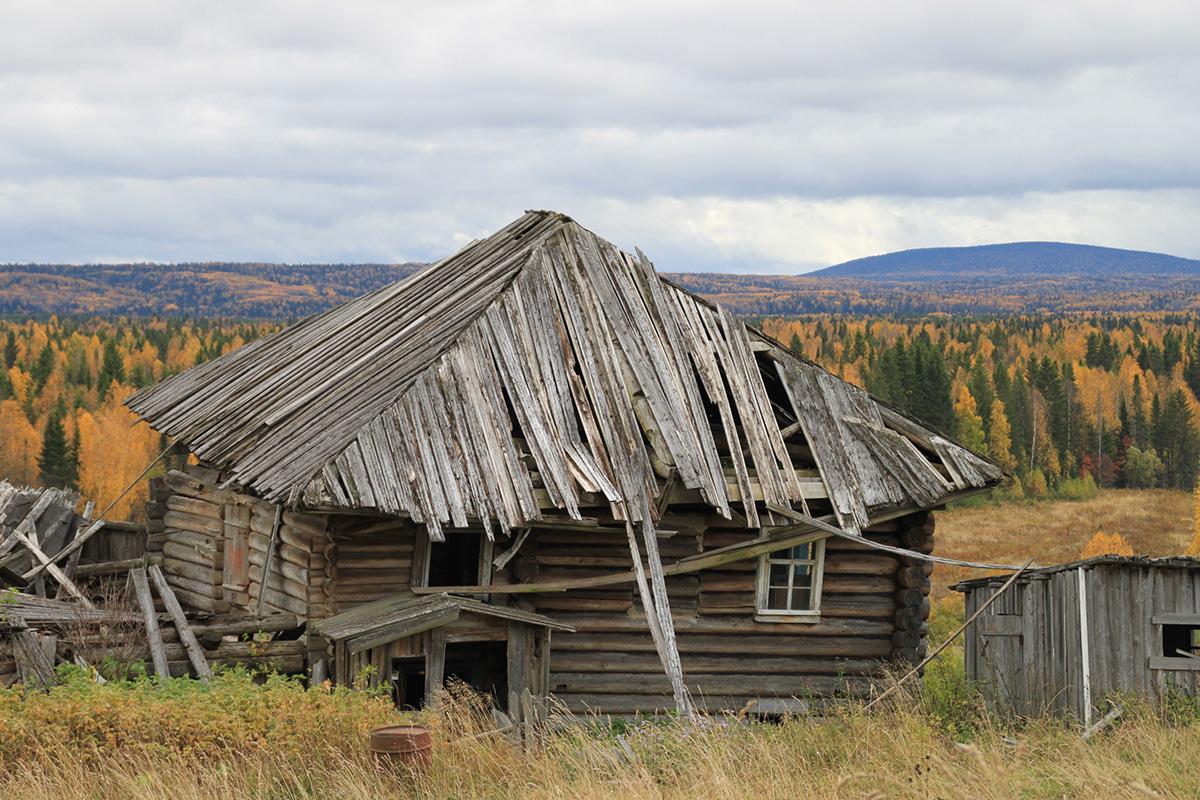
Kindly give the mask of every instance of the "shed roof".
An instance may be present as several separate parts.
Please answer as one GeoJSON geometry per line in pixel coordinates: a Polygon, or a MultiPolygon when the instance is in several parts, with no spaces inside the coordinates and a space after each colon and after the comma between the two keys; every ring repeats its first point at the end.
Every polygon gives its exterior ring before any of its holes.
{"type": "Polygon", "coordinates": [[[629,255],[559,213],[532,210],[496,233],[406,279],[304,321],[133,395],[127,404],[150,424],[226,471],[231,481],[269,500],[323,508],[371,509],[410,516],[439,538],[442,525],[465,526],[470,519],[514,528],[543,517],[532,479],[535,471],[552,506],[578,518],[582,493],[600,493],[634,520],[653,513],[658,491],[651,454],[668,459],[682,484],[727,517],[731,511],[726,466],[736,475],[747,523],[758,526],[748,475],[768,508],[803,507],[802,490],[781,431],[781,420],[799,420],[842,527],[857,532],[881,509],[924,508],[1001,481],[1004,472],[997,465],[924,427],[734,319],[728,312],[658,277],[644,254],[629,255]],[[787,403],[772,398],[767,384],[786,387],[787,403]],[[716,437],[729,443],[723,458],[716,437]]]}
{"type": "Polygon", "coordinates": [[[445,625],[456,620],[463,612],[504,619],[530,625],[571,632],[575,630],[573,626],[559,622],[550,617],[516,608],[494,605],[469,598],[445,594],[419,596],[401,593],[356,607],[312,624],[313,630],[330,641],[346,641],[351,652],[356,652],[445,625]]]}
{"type": "MultiPolygon", "coordinates": [[[[1184,556],[1173,556],[1161,557],[1102,555],[1087,559],[1059,564],[1027,569],[1021,578],[1051,575],[1080,568],[1093,568],[1099,566],[1175,569],[1200,569],[1200,559],[1184,556]]],[[[970,589],[1001,584],[1009,577],[1010,573],[991,575],[958,582],[949,587],[956,591],[964,592],[970,589]]]]}

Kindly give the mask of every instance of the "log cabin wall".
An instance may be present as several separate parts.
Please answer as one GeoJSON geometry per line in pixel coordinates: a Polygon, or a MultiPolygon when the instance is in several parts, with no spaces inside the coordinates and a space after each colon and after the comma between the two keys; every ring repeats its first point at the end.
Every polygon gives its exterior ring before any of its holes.
{"type": "MultiPolygon", "coordinates": [[[[820,622],[755,621],[756,558],[695,574],[666,578],[686,683],[698,704],[709,711],[738,710],[750,703],[761,714],[806,709],[806,696],[862,695],[883,667],[897,658],[910,663],[923,656],[928,614],[929,570],[914,560],[897,558],[842,539],[827,539],[820,622]]],[[[572,710],[623,715],[674,708],[673,699],[633,588],[625,586],[542,595],[520,600],[534,610],[576,627],[577,633],[555,633],[551,643],[549,691],[572,710]]],[[[538,530],[515,561],[523,580],[584,577],[632,567],[625,535],[605,532],[555,532],[538,530]]],[[[747,529],[708,527],[702,533],[681,531],[659,543],[664,562],[754,538],[747,529]]],[[[874,541],[925,551],[932,548],[932,516],[923,512],[871,527],[865,534],[874,541]]]]}
{"type": "Polygon", "coordinates": [[[355,606],[407,590],[411,584],[414,547],[418,534],[418,527],[404,520],[381,518],[377,516],[331,515],[329,527],[331,541],[328,594],[331,613],[339,613],[355,606]]]}
{"type": "MultiPolygon", "coordinates": [[[[275,526],[276,506],[251,496],[217,488],[218,476],[213,470],[192,465],[187,472],[171,471],[163,478],[148,510],[152,549],[161,549],[163,571],[182,605],[189,610],[213,615],[230,611],[257,613],[266,553],[275,526]],[[154,532],[161,523],[161,533],[154,532]]],[[[263,614],[286,612],[301,618],[321,618],[332,611],[326,572],[332,547],[326,516],[284,511],[281,515],[263,606],[263,614]]]]}

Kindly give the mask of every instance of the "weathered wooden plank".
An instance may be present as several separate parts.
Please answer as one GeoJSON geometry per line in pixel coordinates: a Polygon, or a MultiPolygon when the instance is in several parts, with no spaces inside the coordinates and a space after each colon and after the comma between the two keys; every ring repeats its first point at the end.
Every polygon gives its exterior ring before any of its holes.
{"type": "Polygon", "coordinates": [[[161,679],[168,679],[171,675],[167,661],[159,628],[157,616],[148,582],[146,570],[139,567],[130,571],[130,578],[135,590],[135,594],[144,617],[144,624],[156,675],[161,679]]]}
{"type": "Polygon", "coordinates": [[[204,653],[191,628],[184,612],[158,565],[150,565],[147,571],[156,588],[186,650],[188,658],[198,678],[205,679],[212,676],[212,672],[204,653]]]}

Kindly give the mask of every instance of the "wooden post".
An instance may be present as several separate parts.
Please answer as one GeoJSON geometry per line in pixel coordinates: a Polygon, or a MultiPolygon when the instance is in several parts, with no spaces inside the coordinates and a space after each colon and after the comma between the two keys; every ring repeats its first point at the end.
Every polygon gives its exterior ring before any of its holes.
{"type": "Polygon", "coordinates": [[[156,612],[147,579],[146,570],[142,568],[137,568],[130,571],[130,578],[133,584],[137,598],[143,614],[147,636],[156,674],[161,679],[171,678],[159,627],[156,612]]]}
{"type": "Polygon", "coordinates": [[[148,573],[163,601],[164,605],[174,624],[195,672],[200,679],[205,681],[213,675],[202,647],[196,638],[176,597],[159,566],[155,564],[148,567],[148,573]]]}
{"type": "Polygon", "coordinates": [[[430,632],[429,643],[429,649],[426,655],[426,703],[432,703],[438,691],[443,687],[446,650],[446,637],[444,629],[436,628],[430,632]]]}
{"type": "Polygon", "coordinates": [[[507,712],[523,739],[526,731],[526,722],[521,701],[524,693],[528,690],[529,675],[528,662],[529,652],[526,625],[511,620],[508,624],[507,653],[507,712]]]}

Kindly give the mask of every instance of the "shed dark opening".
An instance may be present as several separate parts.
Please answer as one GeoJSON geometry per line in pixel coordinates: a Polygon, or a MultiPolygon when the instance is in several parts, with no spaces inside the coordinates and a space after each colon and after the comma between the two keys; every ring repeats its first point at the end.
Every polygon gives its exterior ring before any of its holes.
{"type": "Polygon", "coordinates": [[[1200,624],[1164,624],[1162,628],[1163,656],[1170,657],[1193,656],[1200,657],[1200,624]]]}

